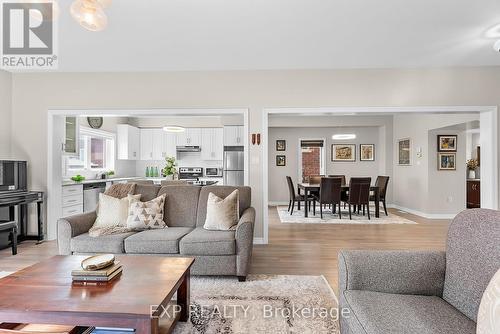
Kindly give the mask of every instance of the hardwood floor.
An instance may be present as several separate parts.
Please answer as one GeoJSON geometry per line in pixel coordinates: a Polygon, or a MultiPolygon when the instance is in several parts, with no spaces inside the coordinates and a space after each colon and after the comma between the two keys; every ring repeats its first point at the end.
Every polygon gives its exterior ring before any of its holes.
{"type": "MultiPolygon", "coordinates": [[[[337,256],[339,251],[343,249],[431,249],[444,250],[449,221],[443,220],[430,220],[409,214],[403,214],[391,208],[391,212],[417,222],[417,225],[406,224],[402,225],[325,225],[281,224],[275,207],[269,207],[269,245],[255,245],[252,262],[251,273],[270,274],[313,275],[324,275],[336,292],[337,290],[337,256]]],[[[26,242],[19,245],[18,255],[12,256],[9,249],[0,250],[0,271],[15,271],[57,254],[56,243],[52,241],[37,245],[31,242],[26,242]]]]}

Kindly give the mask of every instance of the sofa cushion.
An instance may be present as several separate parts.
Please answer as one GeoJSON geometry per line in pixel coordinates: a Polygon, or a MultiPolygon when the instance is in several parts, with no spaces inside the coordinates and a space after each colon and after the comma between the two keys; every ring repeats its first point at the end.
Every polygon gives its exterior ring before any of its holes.
{"type": "Polygon", "coordinates": [[[179,242],[181,238],[192,231],[192,228],[182,227],[171,227],[171,228],[147,230],[135,234],[125,239],[124,243],[125,245],[125,252],[132,254],[179,254],[179,242]]]}
{"type": "Polygon", "coordinates": [[[199,197],[197,220],[196,225],[200,227],[204,225],[206,219],[207,207],[208,195],[211,193],[223,199],[230,195],[234,190],[239,189],[239,211],[240,215],[248,208],[251,206],[251,188],[245,186],[241,187],[225,186],[207,186],[202,188],[199,197]]]}
{"type": "Polygon", "coordinates": [[[235,231],[210,231],[198,227],[183,238],[180,242],[180,253],[183,255],[233,255],[236,253],[235,238],[235,231]]]}
{"type": "Polygon", "coordinates": [[[153,199],[157,197],[159,192],[160,188],[159,186],[151,185],[139,184],[135,184],[134,194],[141,194],[141,201],[145,202],[153,199]]]}
{"type": "Polygon", "coordinates": [[[124,239],[136,233],[134,232],[128,232],[126,233],[115,234],[109,235],[105,235],[97,237],[92,237],[87,233],[82,234],[72,238],[70,243],[71,247],[71,251],[77,253],[110,253],[117,254],[124,253],[124,239]]]}
{"type": "Polygon", "coordinates": [[[343,297],[351,311],[350,316],[357,320],[366,333],[373,334],[385,334],[389,333],[408,334],[418,333],[423,334],[475,334],[476,324],[444,300],[436,296],[403,295],[357,290],[346,290],[343,297]]]}
{"type": "Polygon", "coordinates": [[[500,266],[500,212],[486,209],[466,210],[456,216],[449,228],[446,255],[446,268],[443,298],[472,320],[476,321],[481,298],[488,284],[500,266]]]}
{"type": "Polygon", "coordinates": [[[196,218],[199,194],[200,192],[200,187],[189,185],[180,185],[176,186],[163,186],[158,193],[158,195],[166,194],[164,222],[165,221],[169,227],[190,227],[194,228],[196,224],[196,218]]]}

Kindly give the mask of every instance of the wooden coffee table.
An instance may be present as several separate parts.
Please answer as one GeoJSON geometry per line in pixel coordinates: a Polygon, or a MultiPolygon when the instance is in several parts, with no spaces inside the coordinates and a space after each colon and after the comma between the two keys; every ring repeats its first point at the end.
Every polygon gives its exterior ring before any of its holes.
{"type": "Polygon", "coordinates": [[[56,256],[15,273],[0,280],[0,322],[29,323],[86,326],[133,328],[138,333],[149,333],[170,332],[178,321],[185,321],[189,320],[190,268],[194,262],[194,258],[174,258],[154,256],[141,256],[123,255],[116,258],[123,263],[123,273],[116,279],[106,285],[88,286],[72,284],[71,270],[79,268],[81,262],[86,256],[56,256]],[[177,291],[177,303],[180,307],[180,312],[173,312],[174,308],[178,311],[179,307],[172,305],[171,298],[177,291]]]}

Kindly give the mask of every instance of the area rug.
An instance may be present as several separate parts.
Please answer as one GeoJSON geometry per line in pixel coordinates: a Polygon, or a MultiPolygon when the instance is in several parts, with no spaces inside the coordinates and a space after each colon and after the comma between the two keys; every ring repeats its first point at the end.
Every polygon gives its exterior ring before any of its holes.
{"type": "Polygon", "coordinates": [[[368,217],[361,214],[352,214],[352,220],[349,219],[349,214],[347,210],[342,208],[342,219],[339,219],[338,213],[332,214],[332,209],[323,209],[323,219],[320,218],[320,214],[318,206],[316,208],[316,215],[313,215],[312,209],[309,213],[309,218],[304,218],[304,209],[302,205],[300,210],[294,209],[293,215],[289,214],[287,206],[276,206],[281,223],[298,224],[296,223],[313,224],[368,224],[372,225],[379,224],[418,224],[415,222],[389,212],[389,216],[386,216],[382,208],[380,212],[380,218],[375,218],[375,207],[370,207],[371,218],[369,221],[368,217]]]}
{"type": "Polygon", "coordinates": [[[245,282],[239,282],[235,277],[191,277],[191,318],[187,323],[178,323],[174,331],[175,334],[200,333],[206,334],[265,333],[339,333],[337,299],[324,277],[316,276],[250,275],[245,282]]]}

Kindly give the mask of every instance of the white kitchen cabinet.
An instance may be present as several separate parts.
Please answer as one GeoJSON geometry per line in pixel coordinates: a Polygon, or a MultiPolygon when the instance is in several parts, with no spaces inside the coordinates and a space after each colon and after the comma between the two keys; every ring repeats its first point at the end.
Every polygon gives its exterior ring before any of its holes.
{"type": "Polygon", "coordinates": [[[74,215],[83,213],[84,209],[83,208],[83,185],[79,184],[75,185],[63,186],[62,191],[62,200],[61,204],[62,208],[61,209],[62,217],[66,217],[74,215]]]}
{"type": "Polygon", "coordinates": [[[153,160],[153,135],[154,129],[140,129],[140,160],[153,160]]]}
{"type": "Polygon", "coordinates": [[[77,117],[64,117],[64,123],[65,121],[64,130],[64,138],[63,151],[63,155],[72,156],[79,156],[79,122],[77,117]]]}
{"type": "Polygon", "coordinates": [[[122,160],[138,160],[140,157],[140,129],[136,127],[126,124],[117,124],[117,159],[122,160]]]}
{"type": "Polygon", "coordinates": [[[165,139],[164,136],[165,132],[161,129],[153,129],[152,134],[152,160],[162,160],[164,157],[164,143],[165,139]]]}
{"type": "Polygon", "coordinates": [[[203,128],[201,131],[201,160],[223,160],[223,128],[203,128]]]}
{"type": "Polygon", "coordinates": [[[201,142],[201,128],[186,128],[184,132],[180,133],[177,134],[177,146],[200,146],[201,142]]]}
{"type": "Polygon", "coordinates": [[[163,148],[161,156],[163,160],[167,157],[176,157],[177,136],[175,133],[165,132],[163,130],[163,148]]]}
{"type": "Polygon", "coordinates": [[[224,146],[243,146],[244,144],[244,136],[243,138],[244,132],[244,127],[242,126],[225,126],[224,129],[224,146]]]}

